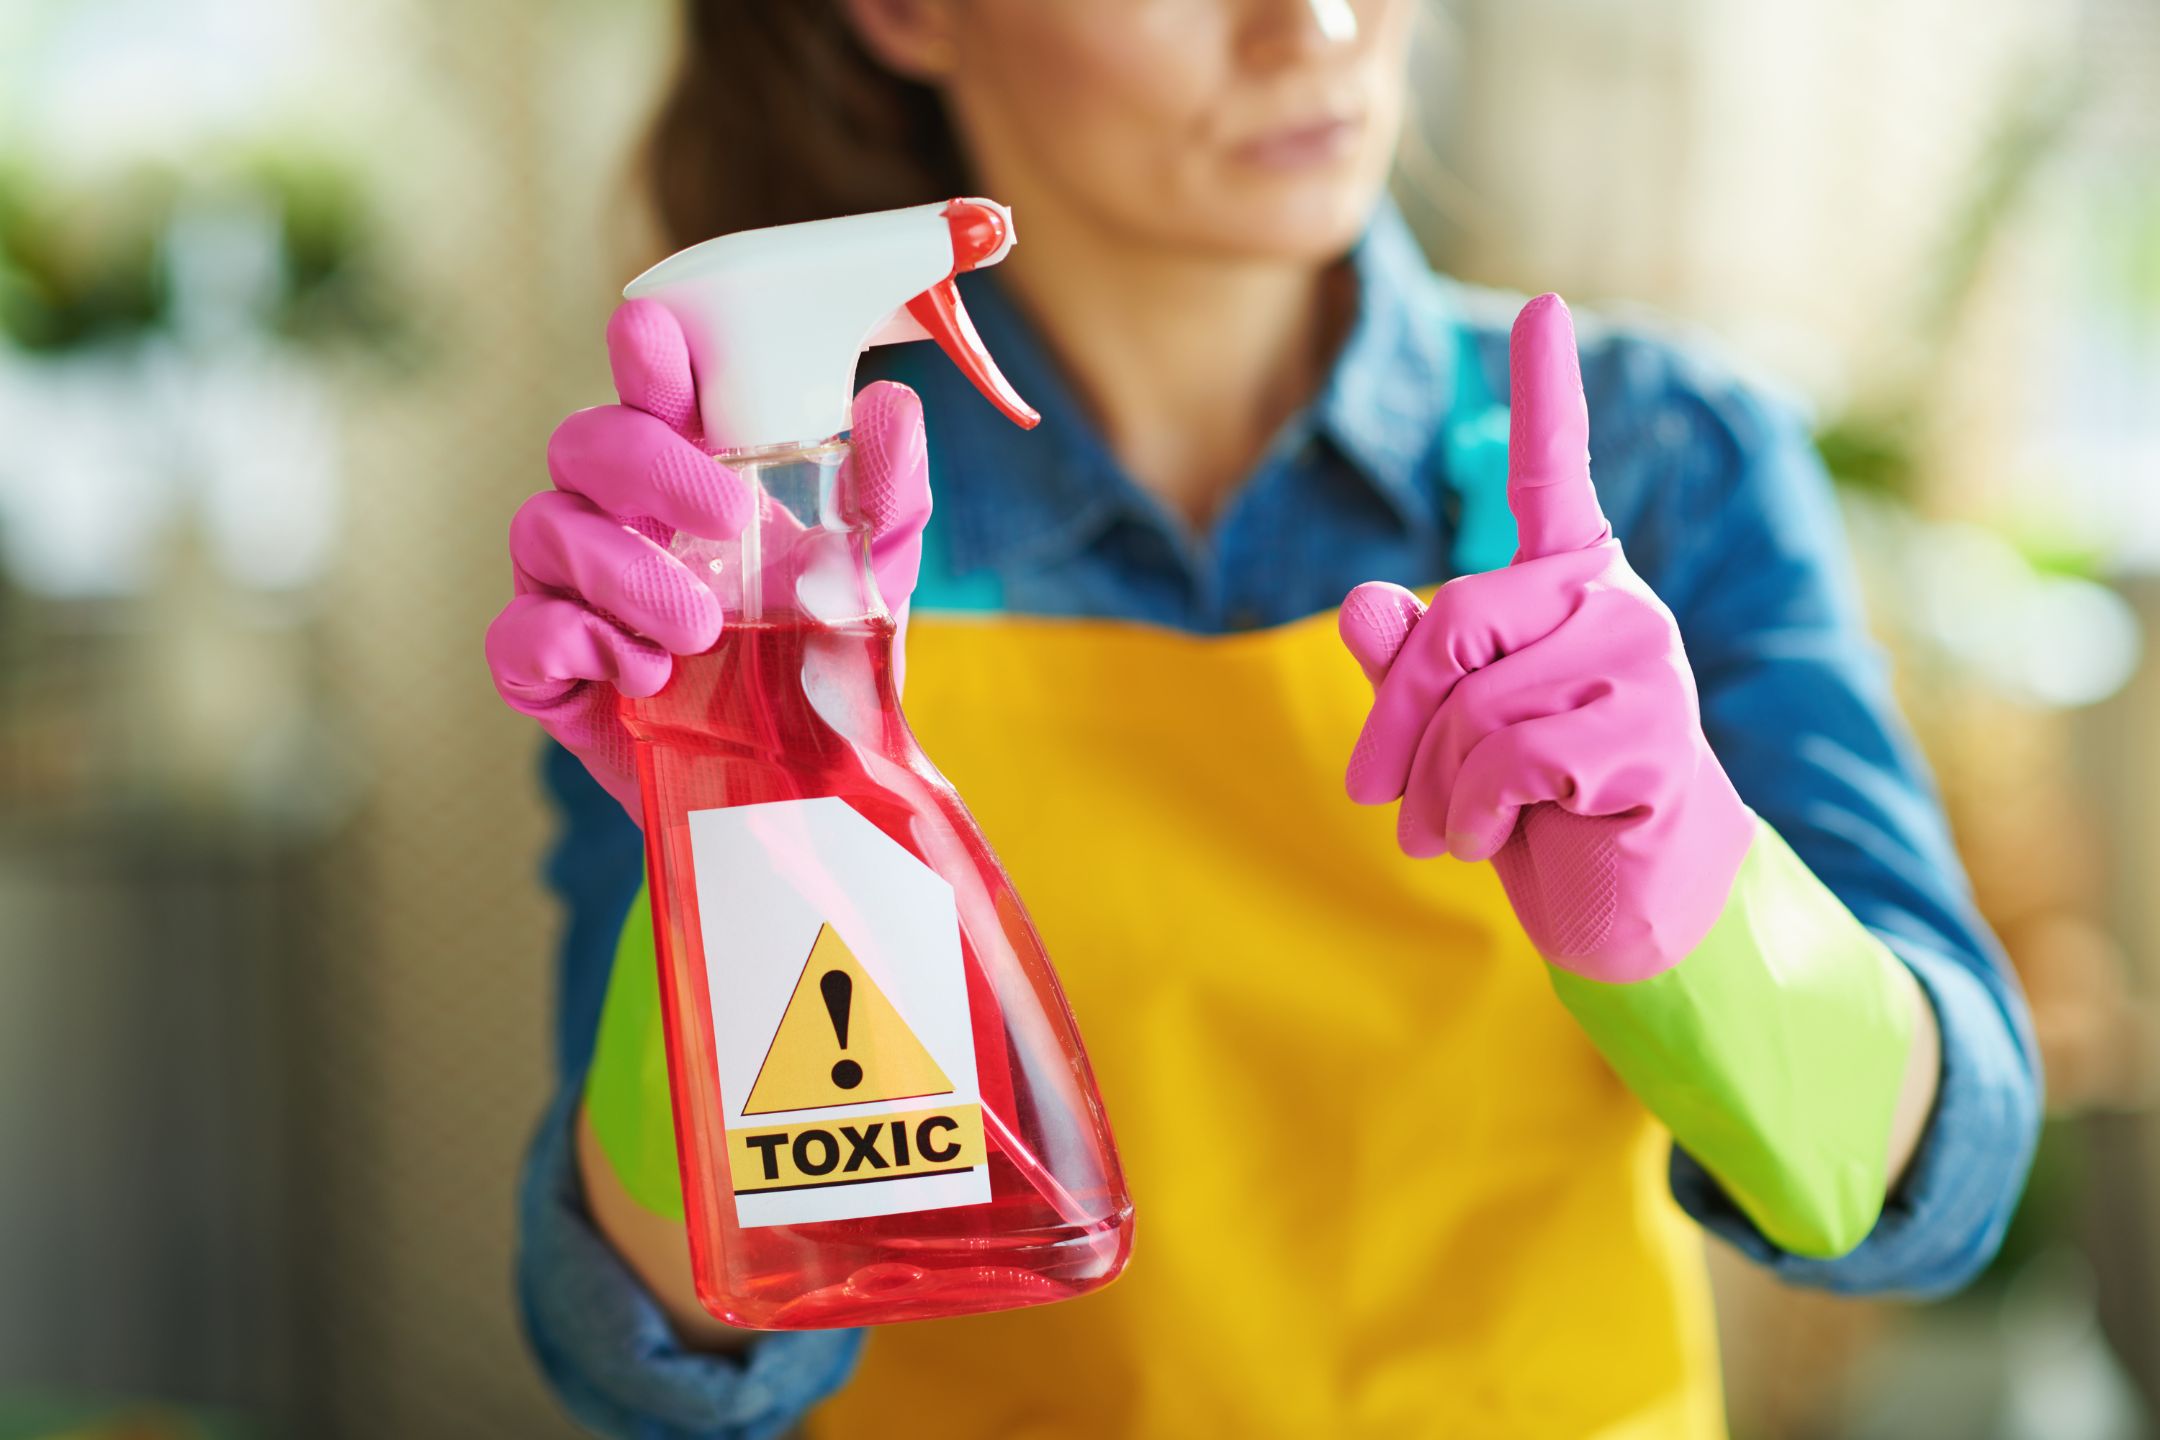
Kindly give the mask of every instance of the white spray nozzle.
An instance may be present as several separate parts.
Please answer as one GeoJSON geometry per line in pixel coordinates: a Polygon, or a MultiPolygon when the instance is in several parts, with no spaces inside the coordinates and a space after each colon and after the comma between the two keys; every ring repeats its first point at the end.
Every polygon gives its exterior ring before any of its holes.
{"type": "Polygon", "coordinates": [[[625,287],[624,297],[652,299],[672,312],[687,339],[707,446],[719,452],[821,441],[849,428],[856,361],[869,345],[933,338],[995,406],[1025,428],[1040,418],[1012,388],[984,347],[959,299],[953,276],[1003,260],[1015,241],[1010,211],[990,200],[956,199],[916,207],[733,233],[687,248],[652,267],[625,287]]]}

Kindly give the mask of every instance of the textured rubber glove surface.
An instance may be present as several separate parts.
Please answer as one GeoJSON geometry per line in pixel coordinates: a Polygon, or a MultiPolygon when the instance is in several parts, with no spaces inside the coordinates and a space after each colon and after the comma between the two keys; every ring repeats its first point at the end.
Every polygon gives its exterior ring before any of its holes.
{"type": "Polygon", "coordinates": [[[1672,614],[1629,566],[1601,513],[1589,472],[1588,422],[1571,319],[1557,295],[1527,304],[1512,329],[1508,497],[1520,546],[1510,567],[1448,581],[1427,607],[1402,587],[1375,582],[1354,589],[1339,613],[1341,638],[1376,685],[1375,701],[1347,769],[1350,798],[1367,805],[1400,802],[1397,836],[1408,855],[1492,861],[1527,934],[1552,964],[1599,981],[1637,981],[1672,967],[1692,951],[1718,918],[1749,845],[1754,823],[1704,739],[1692,673],[1672,614]]]}
{"type": "MultiPolygon", "coordinates": [[[[616,696],[649,697],[667,684],[674,656],[700,654],[717,643],[723,621],[718,601],[667,548],[678,530],[722,541],[740,534],[752,514],[749,488],[701,447],[689,352],[673,316],[652,301],[628,301],[616,310],[606,338],[619,403],[578,411],[564,420],[548,442],[548,465],[554,488],[529,498],[511,522],[510,541],[515,596],[490,626],[486,639],[487,662],[500,696],[571,750],[635,821],[642,819],[629,736],[617,717],[616,696]]],[[[872,528],[872,567],[887,607],[899,615],[917,579],[930,499],[920,403],[907,387],[883,382],[867,387],[855,400],[850,466],[857,500],[872,528]]]]}

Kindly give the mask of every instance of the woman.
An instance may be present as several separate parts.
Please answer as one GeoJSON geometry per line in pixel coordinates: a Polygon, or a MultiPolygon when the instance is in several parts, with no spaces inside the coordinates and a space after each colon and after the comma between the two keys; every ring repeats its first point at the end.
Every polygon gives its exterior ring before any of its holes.
{"type": "Polygon", "coordinates": [[[1824,475],[1795,422],[1707,362],[1622,330],[1574,331],[1556,297],[1513,308],[1431,275],[1382,195],[1404,103],[1410,0],[709,0],[690,5],[692,54],[657,131],[655,178],[673,240],[978,192],[1013,205],[1025,243],[964,293],[989,348],[1045,419],[1032,435],[1008,429],[929,346],[874,351],[854,427],[887,604],[908,607],[908,712],[1027,895],[1082,1022],[1143,1220],[1131,1270],[1102,1294],[1064,1305],[878,1332],[727,1333],[691,1299],[653,1023],[640,842],[613,690],[646,695],[718,635],[719,615],[657,540],[741,526],[741,489],[697,448],[688,361],[664,311],[626,305],[608,333],[620,403],[570,416],[550,444],[553,481],[512,527],[519,593],[488,636],[498,687],[558,739],[547,772],[567,825],[550,876],[569,906],[559,1055],[566,1084],[537,1141],[524,1198],[521,1278],[532,1341],[572,1411],[602,1432],[646,1436],[837,1434],[1699,1436],[1722,1433],[1697,1225],[1794,1282],[1847,1291],[1946,1292],[1985,1264],[2017,1197],[2034,1140],[2039,1082],[2020,995],[1978,919],[1858,618],[1824,475]]]}

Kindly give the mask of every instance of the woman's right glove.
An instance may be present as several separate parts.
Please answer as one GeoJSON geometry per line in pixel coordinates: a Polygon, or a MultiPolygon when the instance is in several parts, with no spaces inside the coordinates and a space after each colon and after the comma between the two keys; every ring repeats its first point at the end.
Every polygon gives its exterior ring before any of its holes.
{"type": "MultiPolygon", "coordinates": [[[[617,695],[642,698],[657,693],[671,676],[673,657],[700,654],[717,643],[723,622],[719,600],[667,547],[678,530],[716,541],[735,538],[751,520],[751,493],[732,471],[703,450],[688,347],[674,317],[653,301],[629,301],[617,308],[606,330],[611,369],[620,403],[577,411],[559,425],[547,446],[552,489],[530,497],[512,520],[509,539],[516,595],[488,628],[485,655],[501,697],[573,752],[636,821],[642,818],[630,738],[617,715],[617,695]]],[[[919,573],[922,531],[931,510],[921,404],[908,387],[882,382],[867,387],[855,398],[850,459],[856,496],[872,528],[871,566],[888,610],[901,618],[919,573]]]]}

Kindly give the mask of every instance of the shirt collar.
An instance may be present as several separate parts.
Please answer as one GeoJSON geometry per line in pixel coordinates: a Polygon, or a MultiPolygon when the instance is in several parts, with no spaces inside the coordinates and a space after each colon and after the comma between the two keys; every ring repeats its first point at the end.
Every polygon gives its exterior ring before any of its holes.
{"type": "Polygon", "coordinates": [[[955,574],[1043,562],[1079,551],[1145,499],[1108,451],[1035,332],[987,271],[958,276],[963,301],[986,348],[1018,391],[1043,417],[1033,430],[1024,430],[997,414],[935,346],[903,345],[870,352],[861,368],[863,378],[889,378],[911,385],[923,399],[931,460],[934,509],[955,574]]]}
{"type": "MultiPolygon", "coordinates": [[[[1043,415],[1039,427],[1025,431],[997,415],[933,346],[893,346],[866,355],[861,376],[900,380],[921,394],[929,422],[935,506],[955,573],[1043,563],[1079,552],[1123,517],[1163,526],[1184,539],[1162,506],[1126,475],[1086,416],[1046,348],[989,271],[959,276],[964,301],[986,346],[1017,389],[1043,415]]],[[[1418,479],[1447,410],[1454,357],[1444,300],[1422,253],[1392,203],[1383,205],[1350,255],[1358,296],[1352,326],[1314,403],[1288,429],[1323,437],[1412,529],[1438,525],[1438,505],[1418,479]]]]}
{"type": "Polygon", "coordinates": [[[1455,370],[1454,308],[1396,207],[1389,201],[1377,213],[1350,257],[1357,282],[1356,309],[1350,331],[1310,412],[1312,425],[1396,513],[1407,527],[1433,529],[1440,521],[1438,500],[1422,477],[1449,413],[1455,370]]]}

